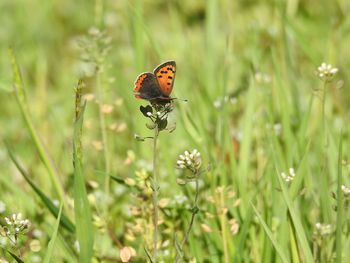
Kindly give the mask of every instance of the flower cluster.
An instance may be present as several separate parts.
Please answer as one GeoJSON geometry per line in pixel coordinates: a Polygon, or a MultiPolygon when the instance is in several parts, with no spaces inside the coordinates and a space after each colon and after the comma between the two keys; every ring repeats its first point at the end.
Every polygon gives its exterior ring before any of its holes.
{"type": "Polygon", "coordinates": [[[322,236],[324,236],[328,235],[332,233],[332,226],[329,224],[322,224],[319,222],[318,221],[315,225],[315,234],[322,236]]]}
{"type": "Polygon", "coordinates": [[[191,151],[190,152],[186,150],[183,154],[180,154],[178,159],[177,162],[177,168],[180,169],[186,169],[190,170],[193,174],[197,174],[199,171],[202,162],[200,152],[196,149],[195,149],[191,151]]]}
{"type": "Polygon", "coordinates": [[[289,182],[293,181],[294,177],[295,177],[295,173],[294,168],[290,167],[292,168],[289,168],[289,175],[288,175],[284,172],[281,173],[281,177],[287,182],[289,182]]]}
{"type": "Polygon", "coordinates": [[[30,225],[30,223],[28,219],[22,219],[22,215],[23,214],[19,213],[17,214],[13,214],[9,217],[5,217],[4,219],[6,223],[6,226],[2,226],[0,229],[0,234],[5,237],[8,237],[13,243],[17,243],[17,239],[19,235],[22,235],[26,233],[30,225]],[[11,238],[14,237],[14,240],[11,238]]]}
{"type": "Polygon", "coordinates": [[[331,81],[334,77],[337,72],[338,72],[338,68],[333,67],[331,64],[327,64],[323,62],[317,69],[317,74],[320,79],[327,82],[331,81]]]}

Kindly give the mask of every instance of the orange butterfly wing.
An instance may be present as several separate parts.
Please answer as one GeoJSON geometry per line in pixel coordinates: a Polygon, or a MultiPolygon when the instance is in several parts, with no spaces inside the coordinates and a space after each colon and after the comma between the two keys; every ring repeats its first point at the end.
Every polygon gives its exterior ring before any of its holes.
{"type": "Polygon", "coordinates": [[[176,65],[175,61],[168,61],[158,66],[154,71],[154,75],[155,75],[159,85],[160,90],[163,95],[168,96],[171,94],[173,87],[175,79],[176,69],[176,65]]]}
{"type": "Polygon", "coordinates": [[[139,75],[136,81],[135,82],[135,86],[134,90],[135,96],[137,99],[141,99],[140,92],[142,85],[142,84],[147,77],[147,74],[143,73],[144,74],[139,75]]]}
{"type": "Polygon", "coordinates": [[[149,72],[147,72],[140,75],[139,75],[135,82],[134,95],[137,99],[144,99],[149,100],[162,99],[164,96],[161,91],[158,83],[156,78],[154,74],[149,72]]]}

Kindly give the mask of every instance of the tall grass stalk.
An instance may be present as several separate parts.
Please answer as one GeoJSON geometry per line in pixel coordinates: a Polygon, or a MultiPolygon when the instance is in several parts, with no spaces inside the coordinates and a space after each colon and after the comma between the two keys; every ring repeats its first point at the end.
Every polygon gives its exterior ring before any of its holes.
{"type": "MultiPolygon", "coordinates": [[[[310,263],[314,262],[314,261],[307,237],[305,230],[304,230],[300,215],[297,211],[294,204],[289,192],[289,191],[282,180],[281,176],[279,176],[279,172],[276,168],[276,174],[280,187],[281,188],[284,200],[288,208],[288,212],[290,216],[290,223],[295,230],[296,236],[300,244],[301,251],[303,254],[304,259],[305,257],[305,262],[310,262],[310,263]]],[[[303,257],[299,254],[299,258],[303,257]]]]}
{"type": "Polygon", "coordinates": [[[80,79],[76,91],[75,112],[76,118],[74,126],[73,149],[74,182],[74,206],[76,226],[76,234],[80,249],[79,258],[79,263],[87,263],[91,262],[93,251],[93,230],[91,210],[87,196],[87,191],[85,185],[85,180],[83,170],[82,158],[83,153],[82,148],[82,132],[83,118],[86,104],[81,107],[81,100],[83,83],[80,79]]]}
{"type": "MultiPolygon", "coordinates": [[[[329,182],[327,173],[328,161],[327,150],[328,152],[328,135],[327,131],[326,108],[326,98],[328,83],[325,79],[323,82],[322,95],[321,107],[322,121],[322,143],[323,147],[322,151],[323,155],[323,163],[321,167],[321,171],[323,179],[322,181],[321,179],[322,190],[324,193],[329,192],[328,188],[329,186],[329,182]]],[[[322,195],[321,196],[321,203],[324,207],[323,212],[324,220],[326,221],[330,221],[331,217],[331,205],[330,205],[328,196],[322,195]]]]}
{"type": "MultiPolygon", "coordinates": [[[[224,255],[224,261],[225,263],[229,263],[229,257],[228,242],[228,238],[226,228],[227,219],[226,218],[226,212],[225,214],[223,210],[221,211],[220,212],[220,224],[222,239],[224,255]]],[[[222,210],[225,206],[225,202],[224,191],[220,191],[220,207],[222,210]]]]}
{"type": "MultiPolygon", "coordinates": [[[[326,97],[327,81],[325,81],[323,82],[322,97],[322,118],[323,132],[322,134],[323,138],[324,152],[326,153],[326,151],[328,144],[327,130],[326,115],[325,109],[326,97]]],[[[326,154],[325,155],[326,158],[326,154]]]]}
{"type": "Polygon", "coordinates": [[[21,75],[14,51],[10,47],[9,52],[12,62],[12,67],[14,78],[14,91],[17,102],[20,109],[21,114],[24,120],[30,135],[39,154],[39,156],[44,165],[47,170],[49,177],[58,196],[60,200],[64,200],[64,192],[63,187],[59,179],[58,173],[43,143],[40,139],[40,137],[34,126],[30,113],[27,101],[26,100],[23,81],[21,75]]]}
{"type": "Polygon", "coordinates": [[[157,144],[159,133],[159,129],[158,124],[157,124],[154,129],[153,146],[153,165],[152,186],[152,191],[153,213],[153,224],[154,228],[153,237],[153,262],[155,263],[157,259],[157,254],[158,250],[157,246],[158,240],[158,193],[159,189],[157,171],[157,144]]]}
{"type": "Polygon", "coordinates": [[[343,193],[341,188],[342,184],[342,133],[341,131],[339,146],[338,157],[338,167],[337,198],[337,205],[336,234],[336,261],[337,263],[341,263],[342,261],[342,237],[343,213],[343,193]]]}

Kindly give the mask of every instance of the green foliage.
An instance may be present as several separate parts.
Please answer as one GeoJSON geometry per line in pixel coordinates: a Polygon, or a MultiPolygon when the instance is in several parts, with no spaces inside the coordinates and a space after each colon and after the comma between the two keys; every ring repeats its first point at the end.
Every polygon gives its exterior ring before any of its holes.
{"type": "Polygon", "coordinates": [[[91,262],[93,251],[93,229],[91,211],[90,205],[88,201],[82,162],[83,153],[82,144],[82,127],[86,103],[83,107],[80,105],[81,99],[81,81],[78,85],[76,93],[77,94],[76,105],[76,119],[74,127],[73,148],[74,181],[74,204],[77,238],[78,243],[79,241],[79,262],[83,263],[87,263],[91,262]]]}
{"type": "MultiPolygon", "coordinates": [[[[175,100],[170,116],[159,124],[160,131],[157,146],[157,176],[159,215],[157,259],[173,263],[177,253],[187,262],[249,262],[345,262],[350,256],[349,194],[344,191],[350,186],[349,171],[349,112],[348,71],[350,65],[348,4],[344,1],[319,1],[316,6],[312,1],[231,1],[227,0],[187,1],[68,0],[38,1],[2,0],[0,4],[0,137],[8,146],[0,148],[0,226],[7,226],[4,218],[14,213],[22,213],[31,223],[28,233],[14,247],[5,236],[0,236],[0,258],[20,262],[41,262],[46,257],[56,262],[119,262],[122,247],[136,249],[131,262],[145,262],[153,257],[152,190],[152,139],[155,127],[150,119],[148,102],[134,99],[133,85],[138,73],[150,71],[165,60],[176,60],[177,68],[173,96],[187,101],[175,100]],[[180,171],[175,168],[179,153],[198,148],[204,165],[209,164],[212,170],[199,174],[198,209],[190,234],[185,236],[192,215],[192,202],[196,192],[190,177],[186,186],[179,185],[180,171]],[[339,69],[334,76],[316,70],[324,61],[339,69]],[[74,106],[75,84],[81,78],[79,96],[74,106]],[[63,206],[61,213],[57,201],[63,206]]],[[[151,107],[151,116],[158,114],[151,107]]]]}
{"type": "Polygon", "coordinates": [[[60,223],[62,212],[63,204],[62,202],[60,208],[59,212],[54,228],[50,241],[48,244],[47,250],[44,259],[43,263],[49,263],[54,260],[50,259],[52,258],[54,247],[56,240],[60,223]]]}

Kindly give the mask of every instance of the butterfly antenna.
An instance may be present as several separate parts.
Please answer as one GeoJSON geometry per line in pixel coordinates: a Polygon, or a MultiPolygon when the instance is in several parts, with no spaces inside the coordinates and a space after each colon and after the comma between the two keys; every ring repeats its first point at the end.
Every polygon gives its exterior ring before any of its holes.
{"type": "Polygon", "coordinates": [[[177,100],[185,102],[189,102],[188,101],[187,99],[177,98],[172,98],[172,100],[177,100]]]}

